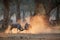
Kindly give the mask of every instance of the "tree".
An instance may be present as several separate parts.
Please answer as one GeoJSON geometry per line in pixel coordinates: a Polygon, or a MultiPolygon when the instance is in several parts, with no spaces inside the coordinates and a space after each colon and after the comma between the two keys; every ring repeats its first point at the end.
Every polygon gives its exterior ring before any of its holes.
{"type": "Polygon", "coordinates": [[[43,11],[41,9],[41,5],[40,4],[44,5],[43,6],[42,9],[45,10],[46,13],[43,14],[45,15],[49,18],[46,19],[49,19],[50,14],[51,10],[55,8],[57,4],[57,0],[44,0],[46,1],[42,0],[35,0],[35,14],[34,15],[36,15],[38,13],[40,13],[40,9],[42,13],[43,11]]]}
{"type": "Polygon", "coordinates": [[[23,22],[27,21],[25,19],[25,12],[27,11],[23,10],[23,22]]]}
{"type": "Polygon", "coordinates": [[[9,0],[3,0],[4,8],[4,16],[3,23],[3,27],[4,29],[8,28],[9,20],[9,0]]]}
{"type": "Polygon", "coordinates": [[[37,14],[39,4],[38,0],[35,0],[35,5],[34,16],[37,14]]]}
{"type": "Polygon", "coordinates": [[[20,0],[17,0],[17,8],[16,19],[17,23],[21,18],[20,13],[20,0]]]}
{"type": "Polygon", "coordinates": [[[59,16],[59,9],[60,5],[57,5],[57,18],[56,16],[57,20],[57,23],[59,23],[59,19],[60,21],[59,16]]]}

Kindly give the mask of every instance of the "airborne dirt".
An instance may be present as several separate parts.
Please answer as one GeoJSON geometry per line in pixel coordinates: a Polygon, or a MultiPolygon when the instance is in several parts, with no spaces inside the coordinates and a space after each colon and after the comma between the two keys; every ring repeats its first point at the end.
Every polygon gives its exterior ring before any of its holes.
{"type": "MultiPolygon", "coordinates": [[[[33,16],[32,18],[28,17],[27,20],[29,22],[30,25],[29,26],[28,30],[20,31],[20,30],[17,31],[17,28],[13,28],[12,31],[11,30],[9,30],[10,28],[9,26],[8,29],[5,31],[5,33],[30,33],[30,34],[40,34],[40,33],[60,33],[60,26],[54,26],[54,27],[51,27],[49,24],[48,20],[46,20],[46,17],[44,15],[41,15],[41,16],[39,15],[33,16]],[[30,21],[29,18],[30,18],[30,21]],[[29,21],[28,20],[29,20],[29,21]]],[[[24,28],[24,27],[23,27],[24,28]]]]}

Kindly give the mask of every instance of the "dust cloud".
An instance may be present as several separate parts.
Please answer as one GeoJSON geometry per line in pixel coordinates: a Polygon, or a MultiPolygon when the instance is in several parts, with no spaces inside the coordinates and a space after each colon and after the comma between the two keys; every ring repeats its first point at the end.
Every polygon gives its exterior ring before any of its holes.
{"type": "Polygon", "coordinates": [[[21,31],[16,28],[12,28],[14,29],[10,30],[11,27],[9,26],[7,30],[6,29],[5,33],[27,33],[34,34],[47,33],[51,33],[52,30],[50,26],[49,25],[48,21],[47,21],[45,16],[43,15],[39,16],[41,15],[35,15],[37,16],[33,16],[31,19],[30,17],[30,21],[28,16],[27,20],[28,19],[30,23],[28,24],[30,24],[28,30],[21,31]]]}

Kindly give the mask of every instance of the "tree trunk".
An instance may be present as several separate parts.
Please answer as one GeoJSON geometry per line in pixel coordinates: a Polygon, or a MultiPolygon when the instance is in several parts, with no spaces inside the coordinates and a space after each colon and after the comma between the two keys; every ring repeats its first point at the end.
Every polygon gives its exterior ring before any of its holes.
{"type": "Polygon", "coordinates": [[[32,10],[30,10],[30,16],[34,16],[32,14],[32,10]]]}
{"type": "Polygon", "coordinates": [[[23,22],[25,22],[25,10],[23,10],[23,22]]]}
{"type": "Polygon", "coordinates": [[[57,19],[57,23],[59,23],[59,4],[57,7],[57,18],[56,16],[57,19]]]}
{"type": "Polygon", "coordinates": [[[4,29],[8,28],[8,23],[9,25],[8,21],[9,23],[9,0],[3,0],[4,8],[4,18],[3,22],[4,20],[3,27],[4,29]]]}
{"type": "Polygon", "coordinates": [[[38,1],[35,0],[35,5],[34,16],[36,15],[38,11],[39,5],[38,1]]]}
{"type": "Polygon", "coordinates": [[[17,8],[16,19],[17,22],[20,21],[21,18],[20,13],[20,0],[17,0],[17,8]]]}

